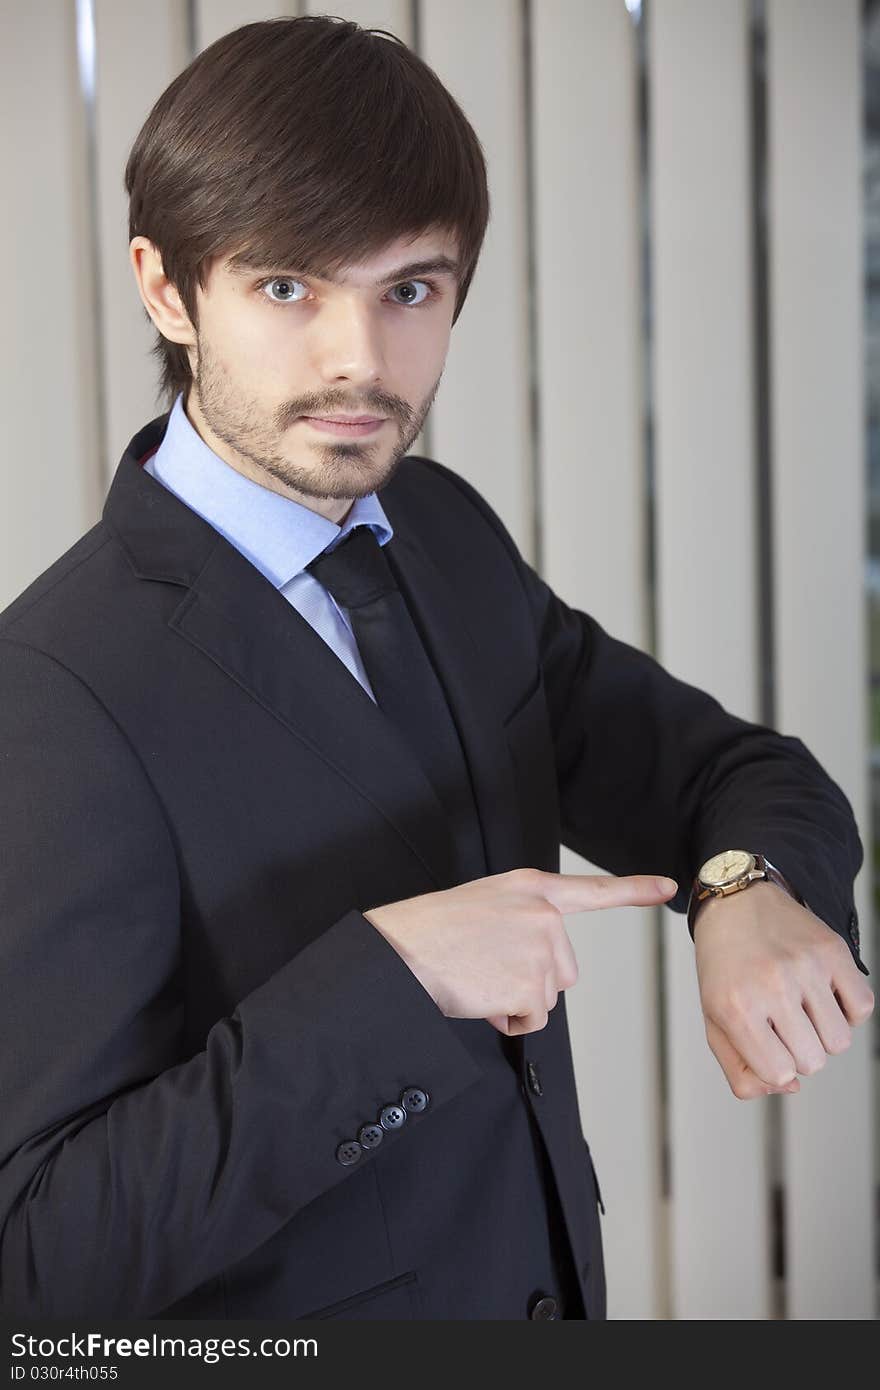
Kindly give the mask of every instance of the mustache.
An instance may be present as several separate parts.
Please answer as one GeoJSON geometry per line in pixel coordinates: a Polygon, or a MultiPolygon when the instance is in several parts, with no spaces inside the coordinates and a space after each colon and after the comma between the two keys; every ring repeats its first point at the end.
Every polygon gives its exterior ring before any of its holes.
{"type": "Polygon", "coordinates": [[[287,415],[283,427],[291,425],[304,416],[328,418],[338,414],[359,417],[379,418],[386,417],[395,421],[403,414],[405,423],[412,413],[409,409],[379,404],[375,406],[364,404],[355,404],[343,402],[337,402],[326,406],[311,406],[299,409],[294,413],[287,415]]]}

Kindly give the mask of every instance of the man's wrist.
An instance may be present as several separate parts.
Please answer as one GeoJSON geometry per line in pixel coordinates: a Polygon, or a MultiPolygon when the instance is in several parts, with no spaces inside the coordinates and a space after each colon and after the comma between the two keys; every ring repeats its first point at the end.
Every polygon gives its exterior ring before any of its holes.
{"type": "Polygon", "coordinates": [[[722,895],[709,893],[704,899],[696,903],[691,914],[691,934],[694,941],[696,928],[699,921],[704,919],[706,912],[714,902],[718,904],[737,900],[744,894],[757,892],[761,895],[766,895],[766,890],[770,889],[796,900],[793,895],[788,893],[782,886],[766,879],[754,882],[747,887],[735,893],[722,895]]]}
{"type": "Polygon", "coordinates": [[[753,892],[757,888],[777,888],[793,901],[807,906],[798,890],[776,866],[763,856],[759,854],[757,863],[765,869],[766,877],[753,877],[752,881],[732,892],[705,892],[706,885],[699,880],[699,873],[696,873],[691,885],[691,894],[687,908],[688,929],[693,942],[696,924],[711,901],[720,901],[724,898],[738,898],[744,892],[753,892]]]}

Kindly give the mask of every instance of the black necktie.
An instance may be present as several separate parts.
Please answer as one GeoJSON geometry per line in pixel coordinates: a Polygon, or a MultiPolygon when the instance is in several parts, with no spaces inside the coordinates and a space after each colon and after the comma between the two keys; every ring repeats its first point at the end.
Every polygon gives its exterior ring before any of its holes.
{"type": "Polygon", "coordinates": [[[348,613],[360,655],[379,707],[400,732],[420,762],[446,814],[457,851],[460,882],[485,875],[479,820],[473,800],[468,769],[444,692],[416,628],[383,549],[370,526],[362,525],[354,527],[334,549],[322,553],[305,567],[348,613]]]}

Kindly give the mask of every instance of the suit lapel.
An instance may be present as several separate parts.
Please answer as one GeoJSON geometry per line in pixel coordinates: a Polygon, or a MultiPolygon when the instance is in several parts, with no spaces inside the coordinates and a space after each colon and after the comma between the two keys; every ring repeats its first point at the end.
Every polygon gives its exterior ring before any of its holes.
{"type": "Polygon", "coordinates": [[[170,626],[209,657],[378,810],[412,849],[438,887],[449,887],[454,880],[453,845],[440,805],[423,769],[390,722],[333,651],[273,585],[223,537],[170,620],[170,626]]]}
{"type": "MultiPolygon", "coordinates": [[[[134,437],[119,464],[104,506],[104,520],[126,549],[133,567],[142,577],[180,583],[188,588],[168,625],[210,659],[375,806],[417,856],[439,889],[455,883],[454,846],[442,809],[421,765],[386,717],[326,643],[264,575],[207,522],[138,466],[160,444],[168,414],[151,422],[134,437]]],[[[484,837],[487,873],[500,873],[524,862],[513,777],[488,655],[475,640],[441,570],[417,543],[391,486],[383,492],[382,501],[396,532],[386,550],[399,584],[447,694],[469,766],[484,837]]]]}

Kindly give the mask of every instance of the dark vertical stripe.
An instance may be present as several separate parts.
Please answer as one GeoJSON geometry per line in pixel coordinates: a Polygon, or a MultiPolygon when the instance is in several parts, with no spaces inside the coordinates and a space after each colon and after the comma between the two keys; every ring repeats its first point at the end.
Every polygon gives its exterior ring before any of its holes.
{"type": "Polygon", "coordinates": [[[187,49],[186,66],[196,56],[199,51],[198,29],[196,9],[196,0],[185,0],[185,33],[187,49]]]}
{"type": "Polygon", "coordinates": [[[636,28],[638,67],[638,132],[639,190],[638,211],[641,231],[640,256],[640,342],[642,366],[642,404],[644,531],[646,543],[642,559],[642,579],[647,631],[647,650],[656,655],[658,598],[655,486],[656,479],[654,437],[653,363],[654,347],[653,320],[652,237],[650,139],[650,86],[648,32],[651,17],[650,0],[630,10],[636,28]]]}
{"type": "Polygon", "coordinates": [[[107,489],[111,462],[108,452],[108,432],[105,375],[106,368],[103,329],[103,292],[101,254],[100,250],[95,90],[97,63],[94,0],[76,0],[75,15],[79,87],[84,113],[86,133],[86,167],[87,189],[86,209],[89,262],[91,266],[92,294],[92,348],[95,389],[94,399],[96,452],[95,467],[98,499],[103,499],[107,489]]]}
{"type": "Polygon", "coordinates": [[[769,382],[770,327],[768,289],[769,268],[767,234],[766,27],[765,0],[751,0],[749,91],[751,124],[751,215],[753,283],[753,360],[755,492],[758,575],[757,580],[758,608],[754,616],[758,631],[759,670],[760,681],[758,719],[775,727],[775,682],[772,542],[771,431],[771,406],[769,382]]]}
{"type": "MultiPolygon", "coordinates": [[[[768,237],[766,19],[765,0],[751,0],[749,38],[749,101],[751,173],[752,356],[753,370],[753,439],[756,554],[756,609],[753,616],[757,631],[758,671],[758,721],[775,727],[775,647],[773,587],[770,356],[769,273],[768,237]]],[[[771,1318],[786,1318],[785,1247],[785,1196],[781,1096],[770,1096],[765,1105],[765,1136],[767,1163],[771,1318]]]]}
{"type": "Polygon", "coordinates": [[[535,173],[532,0],[520,0],[521,14],[522,66],[525,144],[524,152],[526,197],[526,282],[529,287],[527,298],[527,329],[528,419],[527,435],[529,455],[528,473],[531,505],[531,543],[534,568],[542,575],[545,561],[540,441],[541,437],[541,398],[539,374],[539,320],[536,301],[538,278],[536,247],[536,184],[535,173]]]}
{"type": "MultiPolygon", "coordinates": [[[[658,586],[656,532],[656,477],[654,439],[653,356],[654,352],[653,309],[650,132],[650,77],[648,32],[651,16],[650,0],[643,0],[643,4],[628,6],[636,28],[638,69],[638,130],[640,254],[640,343],[642,366],[642,441],[645,550],[642,559],[643,600],[647,631],[646,650],[657,655],[658,586]]],[[[672,1318],[671,1295],[672,1273],[669,1261],[670,1247],[664,1218],[672,1195],[671,1162],[669,1063],[667,1040],[668,1026],[664,932],[664,909],[656,908],[653,913],[655,976],[657,983],[657,1016],[656,1033],[658,1096],[657,1112],[659,1132],[660,1195],[663,1207],[657,1218],[662,1276],[658,1290],[661,1318],[672,1318]]]]}

